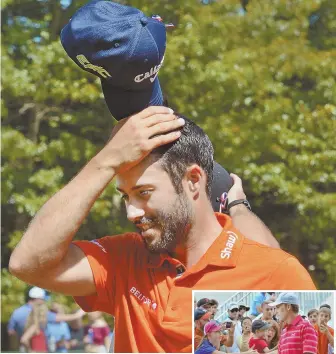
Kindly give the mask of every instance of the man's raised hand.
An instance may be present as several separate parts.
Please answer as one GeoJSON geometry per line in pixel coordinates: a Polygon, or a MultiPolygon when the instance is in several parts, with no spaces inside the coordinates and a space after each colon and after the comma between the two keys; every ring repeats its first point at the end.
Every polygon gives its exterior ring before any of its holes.
{"type": "Polygon", "coordinates": [[[114,129],[112,137],[107,144],[96,156],[96,161],[101,168],[113,168],[116,173],[124,172],[140,162],[143,159],[154,149],[160,146],[173,142],[179,138],[181,134],[179,129],[182,128],[185,122],[184,119],[176,117],[170,108],[158,106],[152,106],[128,118],[121,120],[114,129]]]}

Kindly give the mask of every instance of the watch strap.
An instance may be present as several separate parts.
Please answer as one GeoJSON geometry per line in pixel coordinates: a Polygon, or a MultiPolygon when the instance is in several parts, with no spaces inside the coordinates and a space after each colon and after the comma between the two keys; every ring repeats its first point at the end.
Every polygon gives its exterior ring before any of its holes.
{"type": "Polygon", "coordinates": [[[233,201],[228,204],[228,209],[232,208],[232,207],[237,205],[240,204],[244,204],[250,211],[251,209],[249,202],[245,199],[239,199],[234,201],[233,201]]]}

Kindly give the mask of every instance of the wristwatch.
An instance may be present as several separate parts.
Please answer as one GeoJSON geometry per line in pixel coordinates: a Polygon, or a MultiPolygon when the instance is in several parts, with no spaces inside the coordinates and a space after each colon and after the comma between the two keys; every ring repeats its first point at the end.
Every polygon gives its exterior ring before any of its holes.
{"type": "Polygon", "coordinates": [[[247,201],[249,200],[244,199],[241,199],[233,201],[228,204],[228,210],[234,206],[239,205],[237,204],[242,204],[246,206],[250,211],[252,210],[249,202],[247,201]]]}

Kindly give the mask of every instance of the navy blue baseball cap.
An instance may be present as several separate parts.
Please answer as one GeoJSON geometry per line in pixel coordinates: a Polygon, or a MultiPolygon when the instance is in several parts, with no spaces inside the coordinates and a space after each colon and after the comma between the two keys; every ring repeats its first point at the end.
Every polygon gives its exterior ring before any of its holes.
{"type": "Polygon", "coordinates": [[[118,120],[139,112],[149,106],[162,105],[163,97],[158,78],[158,72],[163,62],[166,45],[166,27],[159,17],[148,17],[138,9],[116,3],[110,1],[94,0],[85,5],[76,12],[61,32],[61,42],[69,57],[82,69],[94,74],[101,79],[102,88],[106,103],[113,117],[118,120]]]}

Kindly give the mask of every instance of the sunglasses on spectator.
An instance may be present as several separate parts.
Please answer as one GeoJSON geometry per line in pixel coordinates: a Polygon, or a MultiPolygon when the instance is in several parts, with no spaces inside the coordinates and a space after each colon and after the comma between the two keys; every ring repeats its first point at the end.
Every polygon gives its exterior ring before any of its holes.
{"type": "Polygon", "coordinates": [[[237,308],[230,310],[230,312],[238,312],[240,310],[237,308]]]}

